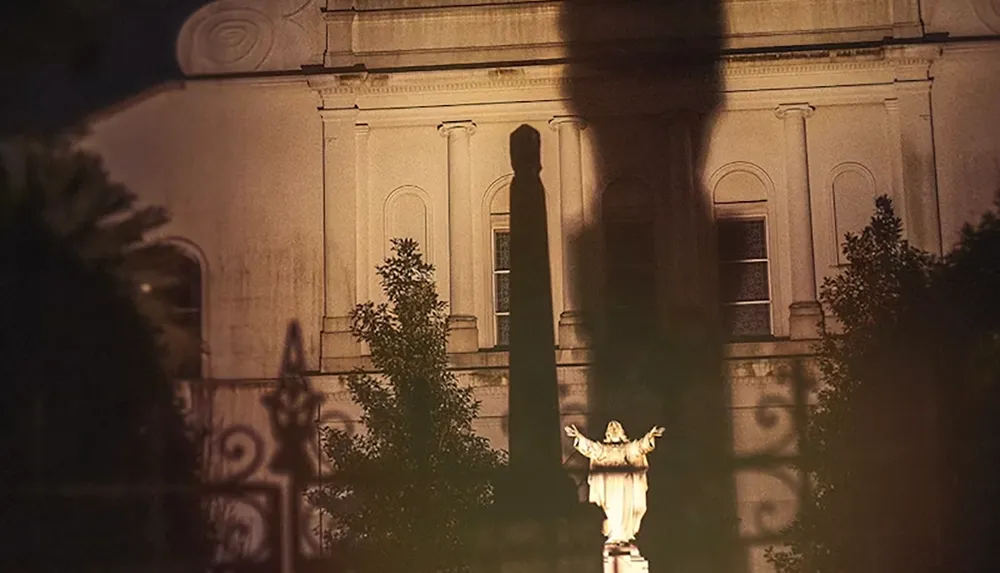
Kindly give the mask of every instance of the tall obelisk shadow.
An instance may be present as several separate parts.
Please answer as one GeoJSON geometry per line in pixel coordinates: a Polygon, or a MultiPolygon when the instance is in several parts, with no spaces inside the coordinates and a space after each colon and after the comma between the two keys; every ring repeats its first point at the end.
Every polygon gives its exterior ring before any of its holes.
{"type": "Polygon", "coordinates": [[[522,125],[510,135],[510,157],[514,175],[510,189],[511,265],[511,300],[509,422],[510,478],[507,494],[511,502],[538,511],[571,505],[575,502],[574,487],[561,466],[558,383],[556,370],[551,279],[549,259],[545,191],[540,178],[540,133],[529,125],[522,125]]]}
{"type": "Polygon", "coordinates": [[[575,483],[562,467],[558,385],[557,380],[545,193],[540,177],[540,133],[529,125],[522,125],[510,135],[510,154],[514,176],[510,189],[510,231],[511,235],[510,308],[509,464],[505,478],[498,482],[495,502],[482,524],[475,570],[492,573],[508,571],[597,573],[601,569],[600,550],[602,543],[600,526],[603,515],[595,505],[578,503],[575,483]]]}

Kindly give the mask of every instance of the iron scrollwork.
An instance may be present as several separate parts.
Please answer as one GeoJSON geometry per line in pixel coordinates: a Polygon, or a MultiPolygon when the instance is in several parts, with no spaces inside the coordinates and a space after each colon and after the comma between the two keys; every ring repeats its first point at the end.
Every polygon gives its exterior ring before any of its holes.
{"type": "Polygon", "coordinates": [[[315,539],[309,535],[311,513],[303,506],[302,492],[317,476],[314,458],[316,423],[322,395],[311,390],[306,375],[299,324],[293,321],[288,328],[280,376],[276,386],[261,397],[261,403],[267,412],[270,431],[274,442],[273,451],[268,452],[267,442],[259,430],[248,424],[237,424],[217,429],[209,443],[208,460],[213,479],[205,488],[207,514],[215,527],[214,573],[268,570],[279,570],[283,563],[300,563],[309,556],[316,557],[321,553],[315,539]],[[262,479],[259,474],[266,468],[273,475],[284,478],[284,485],[262,479]]]}

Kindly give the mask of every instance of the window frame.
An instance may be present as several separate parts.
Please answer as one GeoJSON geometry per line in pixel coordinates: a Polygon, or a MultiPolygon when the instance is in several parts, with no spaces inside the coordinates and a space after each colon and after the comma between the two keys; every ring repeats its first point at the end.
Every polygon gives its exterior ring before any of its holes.
{"type": "MultiPolygon", "coordinates": [[[[773,339],[779,336],[777,305],[777,274],[775,262],[776,254],[772,217],[766,201],[756,201],[752,202],[715,204],[715,216],[716,242],[718,238],[718,224],[723,221],[764,221],[764,241],[766,249],[766,258],[728,261],[723,261],[717,251],[715,263],[717,270],[724,264],[743,264],[757,262],[767,262],[767,301],[770,331],[766,334],[741,336],[735,336],[727,332],[728,342],[733,343],[748,342],[765,339],[773,339]]],[[[719,273],[719,307],[764,305],[764,300],[726,302],[721,300],[722,286],[722,277],[719,273]]]]}
{"type": "MultiPolygon", "coordinates": [[[[168,306],[170,320],[194,315],[198,316],[197,326],[198,356],[198,372],[193,376],[175,376],[175,380],[190,382],[207,380],[212,378],[211,361],[211,355],[208,349],[209,339],[210,312],[209,285],[210,275],[205,254],[196,244],[185,238],[174,236],[169,236],[154,242],[154,246],[161,246],[171,250],[176,255],[183,258],[198,270],[198,285],[191,290],[198,293],[198,307],[168,306]]],[[[153,292],[149,288],[150,284],[145,283],[137,285],[141,292],[147,294],[153,292]]],[[[156,296],[165,296],[162,292],[156,296]]]]}
{"type": "Polygon", "coordinates": [[[502,312],[498,311],[497,274],[510,274],[510,269],[498,270],[496,263],[496,232],[505,232],[510,233],[510,219],[509,214],[493,214],[490,216],[489,243],[490,261],[489,266],[490,288],[490,339],[492,343],[492,348],[499,349],[505,349],[509,347],[509,339],[507,344],[501,344],[499,333],[499,316],[510,316],[510,311],[502,312]]]}

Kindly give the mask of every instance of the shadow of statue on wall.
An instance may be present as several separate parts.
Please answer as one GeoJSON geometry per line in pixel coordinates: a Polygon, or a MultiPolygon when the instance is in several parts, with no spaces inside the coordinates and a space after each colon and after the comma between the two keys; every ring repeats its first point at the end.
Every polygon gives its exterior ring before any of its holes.
{"type": "Polygon", "coordinates": [[[722,375],[724,339],[718,310],[715,234],[711,201],[700,181],[710,128],[721,100],[722,0],[618,2],[613,9],[599,2],[566,2],[563,7],[562,28],[569,50],[567,93],[571,111],[582,120],[582,134],[592,153],[598,199],[569,241],[574,308],[564,308],[561,324],[581,323],[576,334],[591,348],[590,427],[593,434],[614,418],[635,431],[661,424],[667,431],[650,474],[649,509],[637,542],[644,555],[658,567],[690,573],[745,570],[739,551],[728,388],[722,375]]]}

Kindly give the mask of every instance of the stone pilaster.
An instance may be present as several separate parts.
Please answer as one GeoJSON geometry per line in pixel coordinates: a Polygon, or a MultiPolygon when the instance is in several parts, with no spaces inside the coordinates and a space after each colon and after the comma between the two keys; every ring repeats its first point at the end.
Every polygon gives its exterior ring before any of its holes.
{"type": "Polygon", "coordinates": [[[903,157],[903,148],[899,115],[899,101],[896,97],[884,100],[884,106],[887,114],[886,129],[886,140],[889,145],[892,171],[891,186],[891,196],[895,213],[903,222],[907,221],[905,189],[904,190],[905,169],[903,157]]]}
{"type": "Polygon", "coordinates": [[[558,343],[560,348],[580,348],[585,346],[584,334],[579,309],[579,273],[575,262],[579,255],[576,251],[575,241],[580,235],[584,227],[581,131],[587,126],[581,118],[572,116],[557,116],[549,122],[550,128],[558,133],[560,189],[560,213],[562,248],[562,310],[559,319],[558,343]]]}
{"type": "Polygon", "coordinates": [[[324,259],[324,313],[321,336],[321,367],[340,358],[360,357],[360,345],[350,332],[350,316],[357,302],[357,226],[358,174],[356,126],[357,109],[324,109],[320,111],[323,125],[324,259]]]}
{"type": "Polygon", "coordinates": [[[790,237],[792,298],[789,320],[789,334],[792,339],[809,339],[818,337],[818,326],[822,316],[822,311],[817,299],[816,272],[814,254],[806,124],[806,120],[815,109],[806,103],[781,105],[775,110],[776,116],[784,122],[784,148],[790,237]]]}
{"type": "Polygon", "coordinates": [[[369,140],[370,128],[369,124],[359,123],[355,125],[357,198],[356,234],[357,286],[357,296],[360,301],[366,301],[372,299],[369,291],[371,279],[375,272],[375,266],[370,259],[369,247],[370,235],[369,206],[369,167],[370,163],[369,148],[369,140]]]}
{"type": "Polygon", "coordinates": [[[892,135],[899,137],[890,142],[895,150],[893,161],[899,165],[898,174],[900,189],[893,189],[897,205],[897,213],[903,221],[906,234],[911,243],[926,251],[939,254],[942,249],[933,135],[931,117],[931,82],[927,80],[915,81],[897,81],[895,85],[896,99],[886,101],[892,135]]]}
{"type": "Polygon", "coordinates": [[[472,174],[470,140],[476,125],[471,121],[449,121],[439,125],[439,133],[447,139],[449,226],[449,265],[450,277],[449,300],[450,305],[448,350],[452,353],[465,352],[474,352],[478,350],[478,331],[475,313],[473,265],[474,260],[473,239],[472,174]]]}

